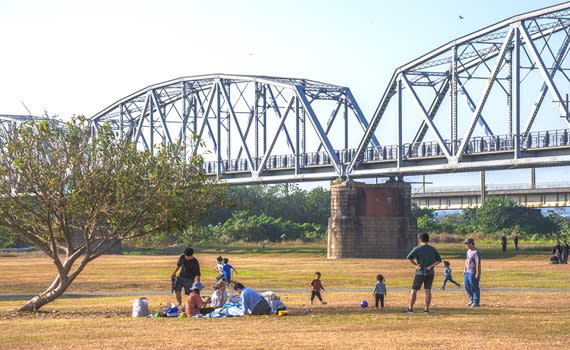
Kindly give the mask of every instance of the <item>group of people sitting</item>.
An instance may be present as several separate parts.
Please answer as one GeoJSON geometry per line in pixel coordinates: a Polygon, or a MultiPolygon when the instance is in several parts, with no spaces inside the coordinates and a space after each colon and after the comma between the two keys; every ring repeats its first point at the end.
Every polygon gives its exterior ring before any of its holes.
{"type": "Polygon", "coordinates": [[[185,304],[185,314],[190,317],[200,315],[207,315],[226,305],[229,300],[227,289],[231,286],[237,293],[239,299],[232,303],[241,310],[242,314],[255,315],[268,315],[272,314],[272,308],[266,298],[251,288],[247,288],[241,283],[232,281],[231,276],[232,271],[238,273],[229,263],[227,258],[217,257],[218,264],[214,268],[219,273],[213,286],[214,290],[211,297],[204,297],[200,294],[202,289],[204,288],[200,281],[201,274],[198,260],[193,256],[194,252],[192,248],[186,248],[183,255],[179,257],[176,268],[172,274],[173,282],[172,288],[175,293],[179,309],[182,303],[182,288],[187,296],[185,304]],[[180,274],[176,276],[177,271],[180,270],[180,274]]]}
{"type": "MultiPolygon", "coordinates": [[[[185,310],[186,316],[190,317],[200,315],[206,315],[211,313],[220,308],[224,307],[228,301],[227,286],[225,280],[219,280],[214,286],[214,290],[211,297],[202,297],[200,294],[203,287],[200,283],[194,283],[185,303],[185,310]]],[[[260,294],[251,288],[247,288],[241,283],[233,281],[232,286],[239,296],[239,300],[237,300],[236,306],[242,310],[243,314],[254,315],[268,315],[272,314],[272,309],[267,300],[260,294]]]]}

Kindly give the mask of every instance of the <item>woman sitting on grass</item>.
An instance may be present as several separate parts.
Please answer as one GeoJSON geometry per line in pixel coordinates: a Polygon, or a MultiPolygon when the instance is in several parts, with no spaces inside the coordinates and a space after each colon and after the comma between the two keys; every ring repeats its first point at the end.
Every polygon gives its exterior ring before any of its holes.
{"type": "Polygon", "coordinates": [[[191,289],[191,293],[189,294],[185,305],[186,315],[189,317],[195,316],[199,314],[205,315],[214,311],[214,307],[205,307],[210,302],[210,298],[208,297],[204,299],[200,296],[200,290],[204,287],[199,283],[194,283],[191,289]]]}

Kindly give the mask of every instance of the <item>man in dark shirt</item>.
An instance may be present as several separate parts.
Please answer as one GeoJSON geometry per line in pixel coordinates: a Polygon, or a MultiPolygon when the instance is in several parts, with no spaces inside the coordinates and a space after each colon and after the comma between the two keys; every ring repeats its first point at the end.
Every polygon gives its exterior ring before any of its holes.
{"type": "Polygon", "coordinates": [[[179,257],[176,268],[172,274],[172,278],[175,279],[174,289],[178,305],[181,305],[182,301],[181,291],[184,286],[185,295],[189,295],[192,289],[192,285],[196,283],[201,287],[200,278],[201,274],[198,260],[193,255],[194,252],[192,248],[186,248],[183,255],[179,257]],[[175,275],[180,268],[180,273],[178,277],[175,275]]]}
{"type": "Polygon", "coordinates": [[[431,300],[431,289],[434,278],[434,267],[442,262],[439,252],[433,247],[428,244],[429,240],[429,235],[426,233],[422,233],[419,238],[420,244],[409,253],[407,257],[411,264],[415,266],[416,271],[413,283],[408,307],[405,312],[413,312],[414,304],[416,300],[417,291],[420,290],[422,285],[424,286],[425,296],[424,312],[429,312],[431,300]]]}
{"type": "Polygon", "coordinates": [[[501,238],[501,241],[502,251],[505,252],[507,247],[507,238],[505,234],[503,234],[501,238]]]}

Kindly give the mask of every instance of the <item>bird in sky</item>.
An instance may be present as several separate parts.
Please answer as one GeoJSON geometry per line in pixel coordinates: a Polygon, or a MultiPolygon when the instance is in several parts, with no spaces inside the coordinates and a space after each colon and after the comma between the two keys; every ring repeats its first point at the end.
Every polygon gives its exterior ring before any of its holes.
{"type": "Polygon", "coordinates": [[[465,18],[461,15],[459,15],[459,19],[461,20],[465,18]]]}

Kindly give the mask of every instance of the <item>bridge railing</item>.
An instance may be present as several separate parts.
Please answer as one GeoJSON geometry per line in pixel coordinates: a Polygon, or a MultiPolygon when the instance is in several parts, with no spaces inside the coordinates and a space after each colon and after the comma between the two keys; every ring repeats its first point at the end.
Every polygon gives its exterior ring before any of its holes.
{"type": "MultiPolygon", "coordinates": [[[[558,130],[536,131],[521,137],[521,151],[529,151],[553,148],[570,147],[569,129],[560,129],[558,130]]],[[[467,155],[489,154],[514,151],[515,147],[515,136],[510,134],[500,135],[476,136],[471,139],[463,153],[467,155]]],[[[419,143],[407,143],[402,146],[401,153],[406,160],[434,158],[441,158],[446,157],[439,144],[433,140],[419,143]]],[[[387,145],[386,146],[368,147],[363,154],[362,163],[385,162],[395,162],[398,158],[398,145],[387,145]]],[[[325,151],[305,153],[298,156],[298,167],[303,168],[313,168],[318,167],[325,168],[333,166],[331,158],[325,151]]],[[[296,167],[295,155],[291,154],[271,155],[267,161],[263,170],[277,170],[292,169],[296,167]]],[[[251,167],[246,158],[240,159],[220,160],[220,173],[231,173],[251,171],[251,167]]],[[[336,156],[341,164],[349,164],[356,155],[356,149],[335,150],[336,156]]],[[[218,161],[208,161],[203,164],[208,175],[217,175],[216,165],[218,161]]],[[[448,149],[456,149],[461,145],[461,140],[454,141],[444,140],[448,149]]],[[[262,158],[253,158],[253,166],[257,169],[262,162],[262,158]]]]}

